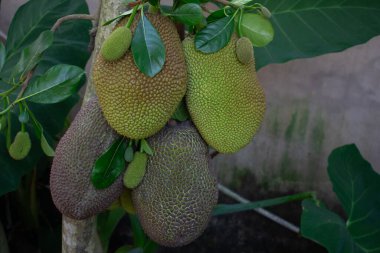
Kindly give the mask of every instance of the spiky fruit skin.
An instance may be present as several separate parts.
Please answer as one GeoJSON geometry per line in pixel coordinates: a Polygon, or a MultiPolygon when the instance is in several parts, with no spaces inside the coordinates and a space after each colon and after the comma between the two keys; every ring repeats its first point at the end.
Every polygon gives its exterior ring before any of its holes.
{"type": "Polygon", "coordinates": [[[148,156],[146,153],[139,152],[135,152],[133,160],[129,164],[125,173],[124,176],[123,183],[124,181],[124,186],[130,189],[136,188],[139,185],[142,180],[144,176],[146,171],[146,167],[148,156]]]}
{"type": "Polygon", "coordinates": [[[97,159],[118,137],[103,117],[97,99],[92,99],[79,111],[71,125],[59,142],[53,162],[50,177],[50,188],[52,197],[55,205],[59,210],[64,215],[74,219],[84,219],[93,216],[105,210],[122,194],[123,188],[122,175],[108,188],[99,190],[94,187],[91,181],[91,174],[94,164],[97,159]]]}
{"type": "Polygon", "coordinates": [[[126,52],[130,46],[132,38],[132,34],[130,29],[124,26],[120,27],[119,27],[112,32],[110,36],[106,39],[102,45],[100,52],[104,58],[105,59],[109,61],[114,61],[120,59],[126,52]]]}
{"type": "MultiPolygon", "coordinates": [[[[99,54],[94,65],[93,76],[96,92],[100,102],[101,107],[107,120],[114,129],[120,134],[128,137],[132,139],[142,139],[151,136],[160,130],[166,123],[174,112],[178,104],[183,97],[186,91],[187,75],[185,59],[180,39],[175,26],[170,19],[161,15],[146,14],[149,20],[159,33],[165,46],[166,54],[166,61],[161,71],[152,78],[145,75],[136,67],[132,54],[126,54],[123,58],[118,61],[114,62],[107,61],[99,54]]],[[[140,18],[137,14],[131,27],[133,33],[140,18]]],[[[118,25],[124,25],[125,20],[118,25]]]]}
{"type": "Polygon", "coordinates": [[[232,153],[238,151],[249,143],[258,129],[263,119],[265,108],[265,99],[263,90],[257,79],[254,61],[245,65],[241,64],[236,55],[235,47],[238,37],[234,35],[228,45],[216,53],[206,54],[196,51],[193,38],[186,38],[183,42],[188,69],[189,79],[186,97],[187,106],[191,117],[194,123],[204,139],[208,144],[221,153],[232,153]]]}
{"type": "Polygon", "coordinates": [[[25,158],[28,154],[31,148],[31,140],[29,135],[28,132],[23,132],[21,131],[17,133],[13,142],[10,146],[9,149],[9,154],[13,159],[17,160],[21,160],[25,158]]]}
{"type": "Polygon", "coordinates": [[[253,62],[254,59],[253,46],[250,40],[246,37],[240,37],[236,42],[236,55],[239,61],[243,64],[248,64],[252,62],[253,62]]]}
{"type": "Polygon", "coordinates": [[[146,173],[142,182],[132,193],[133,203],[142,226],[147,235],[156,242],[166,247],[176,247],[188,244],[197,238],[205,229],[209,221],[213,209],[217,202],[218,193],[216,177],[210,167],[209,162],[208,148],[206,144],[193,126],[183,123],[176,126],[168,126],[157,134],[148,139],[149,144],[154,152],[154,156],[149,156],[146,173]]]}

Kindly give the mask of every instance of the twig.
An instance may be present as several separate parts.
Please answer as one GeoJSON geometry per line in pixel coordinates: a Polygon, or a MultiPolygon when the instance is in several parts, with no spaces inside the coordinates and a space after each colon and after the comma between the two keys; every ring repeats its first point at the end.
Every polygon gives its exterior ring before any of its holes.
{"type": "Polygon", "coordinates": [[[96,20],[96,17],[88,14],[72,14],[70,15],[69,15],[59,18],[55,23],[51,29],[52,32],[55,32],[63,22],[70,20],[75,20],[79,19],[86,20],[92,20],[92,21],[96,20]]]}
{"type": "MultiPolygon", "coordinates": [[[[263,208],[256,208],[258,209],[254,209],[254,211],[273,221],[295,233],[299,233],[300,229],[298,227],[291,223],[272,213],[263,208]]],[[[218,188],[221,192],[230,197],[241,203],[249,203],[250,201],[244,198],[226,187],[220,184],[218,184],[218,188]]]]}
{"type": "Polygon", "coordinates": [[[209,14],[213,12],[210,10],[205,6],[204,5],[200,5],[203,11],[209,14]]]}
{"type": "Polygon", "coordinates": [[[137,5],[141,4],[143,2],[141,0],[137,1],[128,3],[128,7],[132,8],[136,6],[137,5]]]}
{"type": "Polygon", "coordinates": [[[21,87],[21,89],[15,101],[16,101],[21,98],[25,91],[29,83],[29,82],[33,75],[35,68],[34,68],[28,72],[27,75],[27,76],[21,87]]]}
{"type": "Polygon", "coordinates": [[[229,1],[225,0],[212,0],[215,2],[220,3],[224,5],[232,5],[229,1]]]}
{"type": "Polygon", "coordinates": [[[211,153],[210,156],[211,159],[215,158],[216,156],[220,154],[218,151],[215,151],[211,153]]]}

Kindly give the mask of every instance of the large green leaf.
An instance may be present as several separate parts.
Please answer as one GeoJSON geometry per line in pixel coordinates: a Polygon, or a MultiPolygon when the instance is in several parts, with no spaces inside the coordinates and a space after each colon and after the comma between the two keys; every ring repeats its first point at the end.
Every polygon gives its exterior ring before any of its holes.
{"type": "Polygon", "coordinates": [[[380,252],[380,200],[379,196],[380,190],[380,175],[375,172],[367,161],[363,159],[359,151],[355,145],[346,145],[333,151],[329,157],[328,162],[328,170],[329,176],[333,184],[333,188],[348,217],[347,223],[347,227],[355,242],[366,252],[375,252],[380,252]]]}
{"type": "Polygon", "coordinates": [[[312,200],[304,200],[302,204],[303,211],[301,219],[301,232],[303,237],[313,240],[322,245],[331,253],[363,253],[363,251],[356,246],[351,237],[342,218],[341,218],[336,214],[328,210],[320,204],[316,203],[312,200]]]}
{"type": "Polygon", "coordinates": [[[176,20],[184,24],[191,25],[196,25],[200,23],[202,21],[203,17],[202,10],[199,4],[192,3],[188,3],[183,5],[182,5],[176,9],[172,12],[167,14],[176,20]]]}
{"type": "Polygon", "coordinates": [[[143,9],[141,9],[141,17],[134,33],[131,45],[132,54],[137,67],[138,67],[141,72],[150,77],[154,76],[160,72],[165,62],[166,54],[165,47],[159,34],[155,28],[145,16],[143,13],[143,9]]]}
{"type": "Polygon", "coordinates": [[[0,41],[0,72],[5,62],[6,54],[5,48],[4,44],[0,41]]]}
{"type": "Polygon", "coordinates": [[[120,208],[116,208],[116,209],[109,211],[101,213],[97,216],[97,229],[98,233],[103,249],[104,252],[108,252],[108,248],[111,236],[119,222],[124,217],[125,213],[124,209],[120,208]]]}
{"type": "MultiPolygon", "coordinates": [[[[36,40],[40,33],[50,29],[58,18],[69,14],[78,13],[88,13],[88,8],[85,0],[30,0],[18,9],[13,19],[9,29],[7,43],[6,42],[7,56],[6,61],[1,72],[12,70],[19,60],[22,50],[36,40]]],[[[88,50],[90,22],[81,20],[74,20],[63,23],[60,27],[54,34],[54,41],[51,47],[46,50],[35,72],[32,80],[44,73],[50,68],[57,64],[69,64],[84,68],[89,56],[88,50]]],[[[33,133],[31,136],[33,145],[32,151],[26,159],[16,162],[11,159],[6,151],[4,142],[1,140],[0,165],[0,195],[17,189],[21,177],[30,171],[41,157],[43,153],[40,147],[40,142],[33,133]]],[[[78,100],[78,96],[76,95],[56,104],[46,105],[42,105],[31,103],[28,104],[44,128],[44,134],[49,141],[54,140],[56,135],[61,132],[65,124],[66,117],[71,109],[78,100]]],[[[21,128],[16,119],[12,125],[12,134],[14,134],[21,128]]],[[[0,81],[0,93],[11,87],[5,83],[0,81]]],[[[12,100],[16,97],[18,90],[11,95],[12,100]]],[[[12,118],[17,119],[17,114],[13,114],[12,118]]],[[[2,134],[0,137],[4,141],[2,134]]]]}
{"type": "Polygon", "coordinates": [[[345,223],[340,217],[316,203],[308,202],[303,203],[304,210],[302,215],[301,230],[303,236],[316,241],[320,243],[328,249],[330,253],[362,252],[369,253],[380,253],[380,200],[379,196],[380,188],[380,175],[375,172],[370,165],[361,155],[356,146],[352,144],[340,147],[334,150],[330,155],[328,159],[328,173],[333,185],[334,190],[344,209],[349,219],[345,223]]]}
{"type": "Polygon", "coordinates": [[[82,69],[76,66],[69,65],[63,64],[59,64],[54,66],[48,70],[45,74],[36,79],[28,85],[22,98],[22,100],[27,99],[32,102],[46,104],[56,103],[68,98],[72,95],[77,92],[80,87],[81,81],[85,73],[82,69]]]}
{"type": "Polygon", "coordinates": [[[275,38],[267,47],[255,49],[255,53],[258,69],[268,64],[285,62],[293,59],[311,57],[331,52],[341,51],[352,46],[363,43],[375,36],[380,34],[380,1],[374,0],[322,0],[318,1],[304,0],[300,0],[296,1],[292,0],[258,0],[257,2],[263,4],[272,12],[272,16],[271,20],[273,24],[275,32],[275,38]]]}

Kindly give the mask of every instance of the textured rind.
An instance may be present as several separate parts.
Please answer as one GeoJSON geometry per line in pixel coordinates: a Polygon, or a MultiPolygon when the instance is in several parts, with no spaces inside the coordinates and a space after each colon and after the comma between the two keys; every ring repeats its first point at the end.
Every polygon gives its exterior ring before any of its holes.
{"type": "Polygon", "coordinates": [[[146,169],[147,158],[148,158],[146,153],[136,152],[132,161],[128,166],[126,171],[124,175],[124,186],[130,189],[136,188],[140,183],[145,175],[146,169]]]}
{"type": "Polygon", "coordinates": [[[240,37],[236,42],[236,55],[239,61],[243,64],[248,64],[252,62],[253,62],[253,46],[250,40],[246,37],[240,37]]]}
{"type": "MultiPolygon", "coordinates": [[[[140,139],[148,137],[159,131],[166,123],[174,112],[177,106],[185,94],[186,90],[187,76],[186,65],[183,51],[180,39],[175,26],[168,18],[161,15],[147,14],[149,20],[159,33],[165,46],[166,54],[166,60],[162,69],[157,75],[152,78],[146,76],[138,70],[134,62],[132,53],[128,53],[118,60],[113,62],[107,61],[99,54],[94,65],[93,75],[93,79],[97,95],[99,99],[101,107],[106,118],[110,125],[120,134],[128,137],[132,139],[140,139]]],[[[131,28],[132,32],[134,32],[139,16],[137,15],[131,28]]],[[[126,21],[125,19],[117,25],[124,25],[126,21]]]]}
{"type": "Polygon", "coordinates": [[[122,175],[108,188],[99,190],[94,188],[91,182],[91,174],[93,166],[96,160],[118,137],[103,117],[97,99],[93,98],[80,110],[69,128],[61,139],[56,149],[56,153],[53,162],[50,177],[50,187],[51,193],[54,203],[61,213],[73,219],[84,219],[97,214],[103,211],[113,203],[122,194],[123,188],[122,175]]]}
{"type": "Polygon", "coordinates": [[[13,142],[10,146],[9,149],[9,153],[12,158],[16,160],[21,160],[25,158],[28,154],[31,148],[31,140],[29,135],[28,132],[21,132],[21,131],[17,133],[13,142]]]}
{"type": "Polygon", "coordinates": [[[193,126],[183,123],[172,127],[168,126],[152,137],[148,141],[154,152],[154,156],[149,156],[146,173],[142,182],[132,193],[133,203],[140,221],[144,230],[151,239],[162,245],[169,247],[176,247],[188,244],[197,238],[205,229],[209,221],[213,209],[217,202],[218,195],[217,182],[214,172],[210,167],[209,162],[208,148],[206,144],[193,126]]]}
{"type": "Polygon", "coordinates": [[[128,28],[124,26],[123,27],[119,27],[113,31],[103,44],[100,51],[102,55],[105,59],[109,61],[113,61],[118,59],[120,58],[125,54],[129,47],[131,43],[132,38],[132,34],[129,28],[128,28]]]}
{"type": "Polygon", "coordinates": [[[265,110],[265,96],[262,88],[257,80],[254,61],[246,65],[240,63],[236,56],[235,45],[237,40],[237,36],[233,35],[228,45],[216,53],[210,54],[205,54],[195,50],[193,38],[186,38],[183,43],[188,69],[189,79],[186,100],[189,112],[194,123],[204,139],[208,144],[221,153],[232,153],[238,151],[249,143],[259,128],[264,116],[265,110]]]}

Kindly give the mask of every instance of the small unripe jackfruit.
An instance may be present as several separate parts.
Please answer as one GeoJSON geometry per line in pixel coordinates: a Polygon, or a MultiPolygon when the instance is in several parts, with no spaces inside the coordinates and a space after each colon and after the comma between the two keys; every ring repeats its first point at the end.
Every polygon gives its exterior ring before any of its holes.
{"type": "Polygon", "coordinates": [[[129,214],[134,214],[136,213],[132,200],[132,191],[129,189],[125,189],[123,193],[120,197],[120,200],[119,200],[123,209],[129,214]]]}
{"type": "Polygon", "coordinates": [[[148,157],[146,153],[139,152],[135,152],[133,160],[129,164],[125,173],[124,176],[123,183],[124,181],[124,186],[130,189],[132,189],[138,186],[142,180],[145,174],[146,168],[147,159],[148,157]]]}
{"type": "Polygon", "coordinates": [[[61,139],[56,149],[56,153],[53,162],[50,177],[50,189],[54,203],[61,213],[73,219],[84,219],[97,214],[105,210],[122,194],[123,188],[122,176],[121,175],[112,185],[105,189],[96,189],[91,182],[91,174],[95,162],[100,155],[119,137],[108,124],[104,118],[100,109],[97,99],[93,98],[85,105],[80,110],[69,128],[61,139]]]}
{"type": "MultiPolygon", "coordinates": [[[[111,126],[120,134],[132,139],[142,139],[151,136],[160,130],[168,121],[186,92],[187,74],[185,59],[180,39],[174,24],[169,18],[159,14],[146,14],[146,16],[159,33],[165,47],[166,55],[166,59],[162,69],[158,74],[153,77],[149,77],[142,73],[136,66],[133,58],[133,54],[127,54],[118,61],[107,61],[99,54],[94,65],[93,76],[94,85],[99,102],[105,117],[111,126]]],[[[134,31],[140,19],[140,15],[136,15],[130,30],[134,31]]],[[[126,22],[125,18],[117,26],[124,26],[126,22]]]]}
{"type": "Polygon", "coordinates": [[[205,141],[216,150],[222,153],[232,153],[237,151],[249,144],[262,122],[265,110],[265,99],[263,90],[257,79],[254,60],[247,64],[241,64],[236,55],[236,46],[237,36],[233,35],[228,45],[214,54],[205,54],[196,50],[194,44],[194,38],[186,38],[183,42],[188,69],[189,77],[188,88],[186,96],[187,107],[194,123],[205,141]]]}
{"type": "Polygon", "coordinates": [[[197,238],[205,229],[209,221],[213,209],[217,202],[218,193],[216,177],[209,164],[208,147],[194,127],[187,123],[182,123],[176,126],[167,126],[157,134],[148,139],[149,144],[155,154],[148,157],[146,173],[142,182],[132,193],[133,203],[142,226],[147,235],[156,242],[162,245],[170,247],[176,247],[188,244],[197,238]]]}
{"type": "Polygon", "coordinates": [[[101,53],[104,58],[105,59],[109,61],[114,61],[120,59],[126,52],[129,48],[131,43],[132,38],[132,34],[130,29],[125,26],[121,26],[123,27],[119,27],[113,31],[109,37],[104,41],[100,50],[101,53]]]}
{"type": "Polygon", "coordinates": [[[253,61],[254,54],[253,53],[253,46],[250,40],[246,37],[240,37],[236,42],[236,55],[239,61],[243,64],[248,64],[253,61]]]}
{"type": "Polygon", "coordinates": [[[9,153],[12,158],[16,160],[21,160],[25,158],[28,154],[31,148],[31,140],[29,135],[28,132],[23,132],[21,131],[17,133],[13,142],[10,146],[9,149],[9,153]]]}

